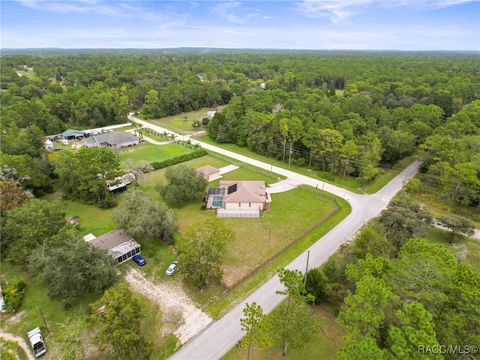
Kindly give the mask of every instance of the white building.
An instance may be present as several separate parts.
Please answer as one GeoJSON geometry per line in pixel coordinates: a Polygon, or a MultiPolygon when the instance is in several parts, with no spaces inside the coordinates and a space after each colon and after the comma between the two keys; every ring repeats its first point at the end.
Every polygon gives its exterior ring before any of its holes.
{"type": "Polygon", "coordinates": [[[219,188],[209,188],[206,199],[208,209],[217,209],[217,217],[252,217],[256,218],[260,217],[260,211],[268,210],[271,200],[266,188],[265,181],[233,181],[228,180],[220,181],[219,188]]]}

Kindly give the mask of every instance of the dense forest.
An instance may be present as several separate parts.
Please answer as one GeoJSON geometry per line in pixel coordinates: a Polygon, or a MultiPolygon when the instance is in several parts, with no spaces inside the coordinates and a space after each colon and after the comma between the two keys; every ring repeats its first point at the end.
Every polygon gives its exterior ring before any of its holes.
{"type": "MultiPolygon", "coordinates": [[[[332,182],[351,179],[368,185],[388,169],[400,170],[399,161],[423,160],[419,175],[406,185],[406,190],[321,267],[311,270],[305,278],[300,273],[296,297],[301,299],[299,307],[289,300],[292,323],[310,315],[302,309],[313,304],[332,307],[347,337],[338,355],[344,359],[417,359],[417,344],[474,344],[479,342],[479,275],[475,260],[455,255],[457,242],[466,240],[480,223],[480,61],[477,53],[320,52],[194,51],[186,49],[182,51],[54,51],[7,53],[1,57],[0,207],[1,257],[32,275],[39,274],[50,298],[62,300],[66,308],[76,306],[78,294],[102,293],[119,279],[109,256],[86,245],[78,231],[65,223],[66,211],[49,197],[55,189],[58,196],[81,205],[89,204],[89,211],[115,207],[117,199],[108,191],[105,179],[112,180],[124,172],[118,154],[107,148],[83,148],[78,151],[47,152],[44,146],[45,136],[71,129],[88,129],[127,122],[127,115],[133,111],[145,119],[163,117],[223,105],[207,123],[207,136],[221,146],[240,146],[300,171],[306,170],[332,182]],[[437,209],[426,196],[431,194],[446,208],[437,209]],[[448,233],[449,241],[438,240],[435,231],[448,233]]],[[[148,192],[137,191],[125,193],[113,216],[116,223],[142,237],[173,243],[177,233],[175,213],[148,192]]],[[[166,171],[167,184],[159,189],[168,206],[202,197],[207,183],[194,170],[180,166],[166,171]]],[[[151,164],[151,171],[192,159],[205,150],[199,150],[151,164]]],[[[201,232],[191,230],[186,237],[193,240],[179,247],[180,262],[184,265],[201,232]]],[[[97,304],[120,304],[112,287],[97,304]]],[[[230,238],[228,228],[207,222],[205,227],[218,230],[219,238],[230,238]]],[[[274,338],[284,322],[280,311],[272,316],[274,338]]],[[[19,283],[3,290],[9,296],[24,291],[25,284],[19,283]]],[[[106,343],[111,332],[102,316],[101,342],[106,343]]],[[[107,310],[106,319],[130,312],[107,310]]],[[[463,250],[475,259],[475,245],[463,250]]],[[[203,276],[196,265],[189,268],[192,274],[203,276]]],[[[131,350],[142,340],[131,337],[131,350]]],[[[119,288],[123,297],[132,298],[127,290],[119,288]]],[[[219,251],[208,249],[205,253],[217,255],[219,251]]],[[[208,282],[201,278],[196,281],[204,286],[208,282]]],[[[307,328],[299,321],[298,331],[307,328]]],[[[291,326],[292,339],[298,330],[291,326]]],[[[141,325],[128,320],[125,324],[141,325]]]]}
{"type": "MultiPolygon", "coordinates": [[[[469,187],[469,195],[454,196],[454,200],[463,205],[478,205],[478,159],[474,159],[478,149],[480,120],[478,97],[480,92],[480,68],[476,54],[428,53],[296,52],[292,53],[234,52],[195,53],[187,50],[179,52],[59,52],[32,54],[12,54],[2,57],[1,85],[2,125],[2,150],[4,154],[26,156],[23,160],[8,158],[7,164],[21,161],[28,172],[36,171],[37,176],[27,175],[40,179],[51,171],[42,159],[42,136],[59,132],[69,127],[90,128],[125,122],[127,113],[133,109],[149,119],[228,103],[224,110],[216,114],[208,129],[209,136],[215,141],[245,146],[260,154],[271,156],[290,164],[309,166],[342,178],[351,177],[367,182],[379,175],[385,166],[390,166],[421,148],[429,160],[424,163],[425,180],[449,187],[433,178],[449,164],[456,176],[462,179],[460,187],[469,187]],[[435,147],[441,142],[468,149],[469,156],[438,160],[435,147]]],[[[49,188],[40,180],[31,187],[36,192],[49,188]]],[[[460,182],[453,181],[454,188],[460,182]]]]}

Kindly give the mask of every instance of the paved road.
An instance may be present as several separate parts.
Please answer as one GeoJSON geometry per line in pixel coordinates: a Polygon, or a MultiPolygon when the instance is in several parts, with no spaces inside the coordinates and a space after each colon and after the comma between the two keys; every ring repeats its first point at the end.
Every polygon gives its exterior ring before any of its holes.
{"type": "MultiPolygon", "coordinates": [[[[337,251],[340,246],[351,238],[363,225],[382,211],[393,197],[402,187],[405,181],[415,175],[418,170],[420,163],[415,161],[378,192],[371,195],[357,194],[341,188],[289,170],[281,168],[211,145],[192,140],[207,149],[273,172],[286,176],[291,183],[298,184],[305,184],[321,188],[338,196],[345,198],[352,205],[352,212],[345,219],[289,264],[286,268],[305,270],[307,251],[310,250],[310,267],[318,267],[337,251]]],[[[249,303],[254,301],[262,307],[267,314],[282,302],[283,297],[275,293],[283,288],[277,276],[274,276],[236,306],[222,318],[214,323],[194,338],[170,358],[177,360],[194,360],[219,359],[225,354],[242,338],[243,334],[240,328],[240,321],[245,303],[249,303]]],[[[131,116],[130,120],[135,121],[161,132],[170,131],[131,116]]],[[[177,136],[182,140],[189,140],[185,137],[177,136]]]]}

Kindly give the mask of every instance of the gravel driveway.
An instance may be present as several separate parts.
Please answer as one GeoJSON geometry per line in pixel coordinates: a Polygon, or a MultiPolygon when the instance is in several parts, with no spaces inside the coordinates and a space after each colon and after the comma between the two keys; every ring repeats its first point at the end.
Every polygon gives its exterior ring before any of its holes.
{"type": "Polygon", "coordinates": [[[139,270],[130,267],[125,278],[134,291],[146,297],[150,300],[158,304],[164,315],[164,319],[166,323],[171,323],[175,329],[173,332],[182,344],[184,344],[211,323],[212,319],[205,313],[198,308],[194,304],[181,288],[174,284],[170,283],[160,283],[156,284],[145,278],[139,270]],[[174,321],[178,319],[181,321],[174,321]]]}

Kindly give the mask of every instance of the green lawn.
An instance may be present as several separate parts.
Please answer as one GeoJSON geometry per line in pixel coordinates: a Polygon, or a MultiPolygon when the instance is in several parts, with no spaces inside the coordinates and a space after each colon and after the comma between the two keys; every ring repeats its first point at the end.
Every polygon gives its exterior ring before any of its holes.
{"type": "Polygon", "coordinates": [[[78,304],[66,311],[62,302],[48,298],[47,291],[38,277],[32,278],[27,278],[19,267],[14,266],[7,264],[2,264],[2,278],[8,280],[18,279],[22,278],[27,282],[27,286],[23,303],[17,314],[18,314],[19,320],[15,322],[10,314],[2,323],[2,328],[9,332],[22,337],[27,341],[26,333],[36,327],[40,327],[44,336],[49,351],[45,358],[48,359],[58,359],[58,345],[55,340],[60,324],[67,324],[71,318],[79,319],[83,327],[87,328],[86,313],[89,304],[97,300],[101,296],[97,294],[92,295],[79,299],[78,304]],[[50,332],[46,329],[42,320],[41,314],[42,312],[50,332]]]}
{"type": "Polygon", "coordinates": [[[393,168],[385,170],[386,171],[368,184],[364,184],[358,179],[350,177],[342,178],[328,172],[310,169],[306,167],[300,167],[292,165],[289,169],[287,164],[273,158],[258,154],[247,148],[232,144],[221,144],[214,141],[209,138],[207,134],[196,139],[197,140],[220,147],[233,152],[237,153],[283,168],[287,169],[330,183],[340,186],[357,193],[374,193],[380,189],[414,160],[413,156],[406,158],[395,164],[393,168]]]}
{"type": "Polygon", "coordinates": [[[101,209],[93,205],[84,204],[77,201],[63,200],[61,191],[59,191],[46,195],[45,199],[52,201],[59,201],[67,216],[78,216],[79,228],[82,235],[92,233],[97,236],[101,235],[116,228],[116,226],[112,218],[114,209],[101,209]]]}
{"type": "MultiPolygon", "coordinates": [[[[214,285],[202,292],[192,289],[187,289],[194,299],[207,307],[207,311],[217,317],[272,275],[280,267],[286,264],[331,229],[351,211],[348,203],[338,198],[342,210],[334,214],[336,207],[331,197],[319,190],[315,194],[298,189],[274,195],[271,209],[260,219],[225,219],[225,223],[237,234],[236,240],[228,245],[228,254],[225,267],[226,281],[231,283],[247,274],[257,265],[269,257],[277,253],[296,238],[302,237],[299,241],[281,253],[278,257],[225,294],[223,287],[214,285]],[[270,224],[272,224],[272,235],[270,238],[270,224]],[[319,225],[322,216],[325,221],[319,225]],[[290,226],[293,222],[297,226],[290,226]],[[323,193],[325,197],[318,195],[323,193]]],[[[114,209],[103,210],[96,207],[73,201],[61,200],[61,192],[46,196],[47,199],[61,201],[68,215],[78,215],[82,234],[91,232],[98,236],[115,228],[112,216],[114,209]]],[[[174,246],[167,246],[160,243],[149,243],[138,239],[142,244],[142,251],[149,263],[144,269],[146,273],[164,278],[163,273],[175,256],[174,246]]],[[[214,216],[214,211],[201,210],[202,202],[196,202],[176,210],[180,234],[190,224],[203,221],[214,216]]],[[[156,188],[165,182],[165,169],[146,174],[139,187],[152,193],[155,198],[162,201],[156,188]]],[[[269,176],[242,167],[224,176],[229,179],[250,180],[264,180],[268,183],[278,181],[269,176]]],[[[194,168],[209,164],[216,167],[222,167],[230,164],[229,158],[208,155],[183,163],[194,168]]]]}
{"type": "MultiPolygon", "coordinates": [[[[299,348],[289,348],[286,357],[282,357],[282,348],[280,344],[274,344],[270,346],[259,349],[255,346],[252,347],[250,360],[279,359],[283,358],[295,360],[299,359],[304,360],[334,360],[338,359],[337,353],[343,342],[343,329],[337,324],[332,310],[324,305],[311,307],[312,314],[317,323],[318,332],[314,334],[311,340],[299,348]]],[[[221,359],[226,360],[242,360],[247,358],[247,349],[236,346],[221,359]]]]}
{"type": "MultiPolygon", "coordinates": [[[[224,265],[224,284],[229,286],[251,273],[256,267],[266,260],[282,251],[285,247],[323,221],[334,214],[337,210],[335,203],[329,198],[324,198],[301,189],[295,189],[286,192],[272,195],[272,201],[270,210],[263,213],[261,219],[223,219],[224,224],[234,232],[235,240],[227,245],[227,255],[224,265]]],[[[215,211],[201,209],[202,203],[200,202],[177,209],[177,221],[180,233],[188,226],[208,219],[215,216],[215,211]]]]}
{"type": "MultiPolygon", "coordinates": [[[[337,212],[337,207],[332,199],[308,192],[301,189],[295,189],[287,192],[272,195],[271,209],[263,214],[262,219],[223,219],[226,226],[233,230],[237,239],[226,247],[228,255],[226,260],[224,281],[226,285],[230,285],[248,274],[259,264],[284,249],[287,245],[323,220],[337,212]],[[290,226],[293,222],[296,226],[290,226]],[[272,231],[270,236],[270,226],[272,231]]],[[[180,234],[184,231],[187,226],[204,221],[215,216],[215,212],[202,209],[203,202],[199,201],[187,205],[175,210],[180,234]]],[[[224,175],[221,179],[250,180],[263,180],[267,183],[272,183],[278,180],[246,168],[240,168],[224,175]]],[[[145,175],[141,187],[152,192],[157,196],[159,186],[165,184],[165,168],[145,175]]],[[[210,156],[206,156],[183,163],[195,169],[206,164],[217,167],[222,167],[230,164],[224,160],[210,156]]],[[[218,186],[219,179],[208,184],[212,186],[218,186]]]]}
{"type": "MultiPolygon", "coordinates": [[[[233,180],[235,179],[246,180],[262,180],[269,184],[273,183],[278,181],[277,175],[260,169],[255,168],[249,165],[246,168],[242,167],[229,173],[224,174],[220,180],[233,180]],[[252,171],[253,169],[257,171],[252,171]]],[[[209,155],[201,157],[181,163],[184,165],[196,169],[203,166],[208,165],[218,168],[230,165],[234,163],[240,165],[240,163],[226,157],[220,157],[209,155]]],[[[145,174],[141,182],[144,189],[151,191],[157,190],[160,185],[164,185],[166,182],[165,175],[166,169],[161,169],[145,174]]],[[[209,183],[209,186],[218,186],[220,179],[209,183]]],[[[279,177],[282,179],[285,177],[279,177]]]]}
{"type": "MultiPolygon", "coordinates": [[[[204,306],[204,308],[213,318],[217,319],[226,313],[229,309],[271,277],[277,272],[279,268],[283,267],[289,263],[333,228],[351,212],[351,208],[347,201],[338,197],[337,200],[341,209],[312,230],[293,245],[288,248],[277,257],[231,290],[225,292],[223,287],[213,285],[206,289],[200,293],[194,289],[186,289],[191,296],[204,306]]],[[[317,192],[326,196],[331,196],[319,190],[317,192]]],[[[288,219],[291,228],[292,221],[288,219]]]]}
{"type": "Polygon", "coordinates": [[[161,161],[191,152],[192,150],[184,146],[178,144],[156,145],[144,143],[143,144],[122,149],[119,154],[122,165],[126,166],[128,161],[138,164],[142,161],[150,162],[161,161]]]}
{"type": "Polygon", "coordinates": [[[188,112],[172,116],[157,119],[147,120],[154,124],[179,133],[189,133],[194,131],[192,124],[194,120],[200,120],[207,116],[207,112],[210,110],[216,110],[214,109],[207,108],[203,108],[196,111],[188,112]]]}

